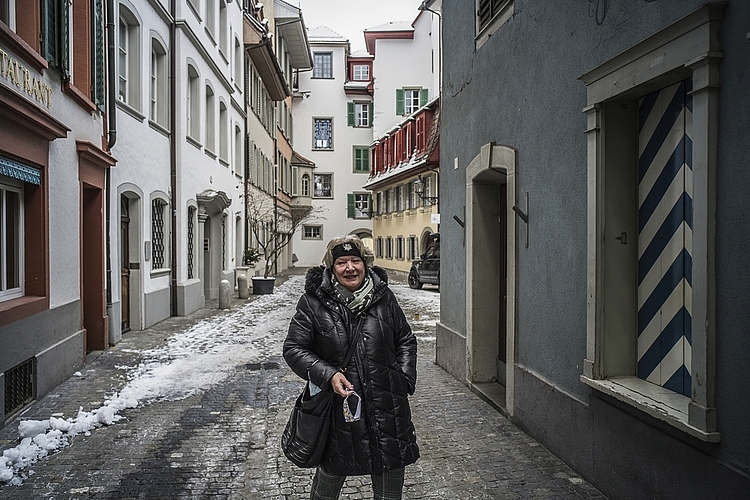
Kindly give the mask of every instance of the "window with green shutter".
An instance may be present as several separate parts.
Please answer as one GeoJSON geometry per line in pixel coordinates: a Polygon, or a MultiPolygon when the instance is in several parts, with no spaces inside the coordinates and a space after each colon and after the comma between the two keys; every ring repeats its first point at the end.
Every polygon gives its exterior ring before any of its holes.
{"type": "Polygon", "coordinates": [[[106,101],[105,78],[105,25],[103,0],[93,0],[92,24],[93,30],[92,67],[92,101],[103,111],[106,101]]]}
{"type": "Polygon", "coordinates": [[[370,219],[372,216],[372,212],[371,208],[372,204],[372,197],[370,193],[352,193],[347,195],[347,217],[357,219],[370,219]]]}
{"type": "Polygon", "coordinates": [[[350,218],[355,218],[355,195],[352,193],[348,194],[347,195],[347,217],[350,218]]]}
{"type": "Polygon", "coordinates": [[[42,54],[51,66],[60,70],[65,80],[70,80],[69,31],[69,6],[68,2],[61,2],[57,0],[42,0],[41,5],[41,36],[42,54]]]}
{"type": "Polygon", "coordinates": [[[427,102],[428,89],[416,88],[410,89],[397,89],[397,114],[408,116],[415,112],[427,102]]]}
{"type": "Polygon", "coordinates": [[[354,146],[354,167],[353,169],[355,173],[369,173],[370,167],[370,152],[369,147],[361,146],[354,146]]]}
{"type": "Polygon", "coordinates": [[[347,105],[347,125],[352,127],[355,126],[355,113],[354,109],[355,107],[355,103],[353,102],[348,102],[347,105]]]}
{"type": "Polygon", "coordinates": [[[347,126],[360,127],[364,128],[371,127],[372,123],[372,102],[347,102],[347,126]]]}

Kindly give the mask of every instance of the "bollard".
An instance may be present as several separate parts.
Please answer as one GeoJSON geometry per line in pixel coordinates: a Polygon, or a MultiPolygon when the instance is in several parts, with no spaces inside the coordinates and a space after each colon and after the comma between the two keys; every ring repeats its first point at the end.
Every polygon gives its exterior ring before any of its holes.
{"type": "Polygon", "coordinates": [[[220,282],[219,295],[219,309],[230,309],[230,300],[231,296],[230,289],[230,284],[228,280],[223,280],[220,282]]]}
{"type": "Polygon", "coordinates": [[[249,296],[248,282],[247,278],[245,274],[240,274],[237,279],[238,287],[238,293],[240,299],[247,299],[249,296]]]}

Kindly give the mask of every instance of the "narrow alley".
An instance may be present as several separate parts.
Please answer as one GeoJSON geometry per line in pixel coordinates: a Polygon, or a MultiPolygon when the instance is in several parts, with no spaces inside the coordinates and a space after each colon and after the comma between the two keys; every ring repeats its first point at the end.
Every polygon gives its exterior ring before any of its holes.
{"type": "MultiPolygon", "coordinates": [[[[252,296],[247,302],[235,299],[229,312],[210,307],[186,317],[171,317],[148,330],[126,334],[123,341],[88,364],[83,370],[27,410],[18,420],[0,431],[0,450],[20,452],[19,421],[73,421],[79,435],[48,431],[46,440],[35,437],[33,442],[50,447],[50,454],[13,471],[13,478],[0,486],[2,498],[95,498],[100,499],[159,498],[295,499],[308,497],[312,471],[295,468],[280,452],[279,437],[302,383],[284,364],[280,347],[304,281],[299,269],[280,277],[274,295],[252,296]]],[[[419,339],[418,383],[412,406],[422,458],[407,470],[404,494],[407,499],[586,498],[604,498],[594,487],[435,364],[434,326],[439,317],[439,292],[433,287],[411,291],[402,277],[393,279],[392,286],[419,339]]],[[[346,484],[341,498],[358,499],[372,498],[368,477],[351,477],[346,484]]]]}

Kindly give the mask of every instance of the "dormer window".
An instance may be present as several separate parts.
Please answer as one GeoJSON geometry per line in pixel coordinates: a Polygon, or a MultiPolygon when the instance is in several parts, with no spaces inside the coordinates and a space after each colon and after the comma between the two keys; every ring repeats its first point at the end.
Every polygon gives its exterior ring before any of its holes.
{"type": "Polygon", "coordinates": [[[370,72],[369,65],[365,64],[354,64],[352,74],[353,72],[352,79],[355,81],[370,81],[370,72]]]}

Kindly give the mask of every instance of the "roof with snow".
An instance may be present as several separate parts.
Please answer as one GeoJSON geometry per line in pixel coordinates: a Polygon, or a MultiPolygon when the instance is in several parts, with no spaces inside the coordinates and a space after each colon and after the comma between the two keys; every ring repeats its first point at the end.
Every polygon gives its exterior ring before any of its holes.
{"type": "Polygon", "coordinates": [[[367,28],[363,31],[368,32],[376,32],[399,31],[413,31],[413,27],[411,22],[407,21],[392,21],[390,22],[373,27],[367,28]]]}
{"type": "Polygon", "coordinates": [[[326,26],[319,26],[308,31],[308,39],[310,43],[321,43],[332,42],[337,43],[348,42],[348,39],[326,26]]]}
{"type": "Polygon", "coordinates": [[[372,55],[365,50],[363,49],[359,49],[361,50],[357,50],[350,54],[351,59],[352,58],[368,58],[372,59],[373,57],[372,55]]]}

